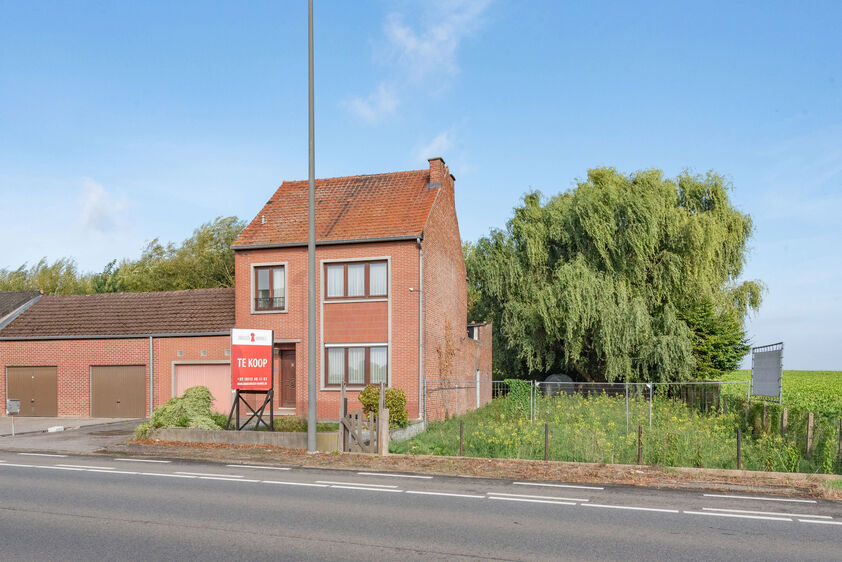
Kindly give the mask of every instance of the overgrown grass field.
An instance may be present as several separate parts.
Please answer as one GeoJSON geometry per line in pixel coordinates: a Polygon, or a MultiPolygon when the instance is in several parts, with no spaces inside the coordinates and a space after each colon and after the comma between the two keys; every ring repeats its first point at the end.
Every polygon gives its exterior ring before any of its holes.
{"type": "Polygon", "coordinates": [[[557,397],[538,397],[536,422],[532,423],[522,401],[514,397],[496,399],[483,408],[449,420],[430,423],[427,431],[407,441],[392,444],[391,449],[395,453],[457,455],[459,448],[459,423],[463,423],[463,455],[475,457],[544,459],[545,424],[549,424],[549,460],[564,461],[637,464],[637,424],[643,427],[642,452],[643,464],[715,468],[736,468],[736,427],[741,426],[745,434],[742,445],[742,468],[752,470],[819,472],[839,472],[835,454],[838,435],[829,426],[823,439],[817,439],[812,460],[805,459],[803,443],[797,440],[792,430],[787,440],[774,433],[771,423],[767,431],[762,425],[754,431],[755,407],[746,415],[744,396],[741,403],[734,398],[728,414],[711,407],[707,410],[692,407],[677,399],[656,398],[651,429],[649,425],[649,405],[644,396],[630,400],[630,420],[627,428],[625,397],[596,394],[591,396],[563,394],[557,397]]]}

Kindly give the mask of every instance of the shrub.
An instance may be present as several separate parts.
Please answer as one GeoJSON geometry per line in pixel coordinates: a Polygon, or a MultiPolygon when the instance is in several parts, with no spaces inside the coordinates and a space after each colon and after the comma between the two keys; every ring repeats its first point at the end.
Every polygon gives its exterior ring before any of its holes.
{"type": "Polygon", "coordinates": [[[183,396],[173,398],[163,405],[155,409],[149,421],[139,425],[135,430],[135,437],[139,439],[147,438],[152,429],[162,428],[181,427],[215,430],[221,429],[227,419],[222,415],[222,424],[218,423],[219,417],[215,418],[210,409],[214,399],[209,389],[203,386],[197,386],[186,389],[183,396]]]}
{"type": "Polygon", "coordinates": [[[508,393],[505,403],[505,414],[511,419],[524,419],[529,417],[531,393],[532,393],[532,383],[528,381],[519,379],[505,379],[508,389],[508,393]]]}
{"type": "MultiPolygon", "coordinates": [[[[387,388],[385,392],[384,405],[389,411],[389,417],[390,427],[407,427],[409,423],[408,413],[406,409],[406,396],[404,390],[397,388],[387,388]]],[[[360,393],[359,400],[363,407],[363,414],[373,413],[377,416],[379,409],[379,393],[380,389],[379,385],[369,384],[360,393]]]]}

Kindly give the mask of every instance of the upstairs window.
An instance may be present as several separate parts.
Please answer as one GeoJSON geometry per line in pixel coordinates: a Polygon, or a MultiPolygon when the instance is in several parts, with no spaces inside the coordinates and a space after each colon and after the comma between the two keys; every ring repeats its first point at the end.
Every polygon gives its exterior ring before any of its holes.
{"type": "Polygon", "coordinates": [[[327,299],[336,299],[343,298],[347,299],[382,298],[388,296],[388,266],[386,261],[375,261],[371,262],[353,262],[342,264],[326,264],[325,269],[325,294],[327,299]]]}
{"type": "Polygon", "coordinates": [[[253,307],[254,311],[286,311],[286,275],[284,266],[257,266],[253,268],[254,280],[254,284],[253,307]]]}

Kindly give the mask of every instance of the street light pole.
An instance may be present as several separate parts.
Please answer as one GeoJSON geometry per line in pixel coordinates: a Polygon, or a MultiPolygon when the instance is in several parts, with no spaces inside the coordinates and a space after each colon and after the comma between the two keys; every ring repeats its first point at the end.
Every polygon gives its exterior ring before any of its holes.
{"type": "Polygon", "coordinates": [[[316,428],[317,421],[316,398],[317,387],[316,372],[316,265],[315,254],[315,174],[314,111],[314,51],[313,28],[313,0],[308,0],[309,71],[309,166],[308,189],[308,417],[307,453],[317,453],[316,428]]]}

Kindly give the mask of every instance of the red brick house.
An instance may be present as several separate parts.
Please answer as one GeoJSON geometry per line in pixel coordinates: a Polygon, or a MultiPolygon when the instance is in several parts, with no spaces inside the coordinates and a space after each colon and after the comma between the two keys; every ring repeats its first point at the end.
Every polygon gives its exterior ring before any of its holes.
{"type": "MultiPolygon", "coordinates": [[[[141,417],[193,384],[210,386],[220,412],[230,407],[230,328],[273,329],[275,338],[275,409],[278,414],[307,414],[307,181],[284,182],[235,242],[235,288],[168,292],[57,296],[32,295],[0,329],[0,398],[21,398],[23,415],[141,417]]],[[[467,290],[464,263],[454,201],[454,179],[442,159],[436,158],[423,170],[316,180],[317,341],[318,417],[326,420],[337,418],[340,383],[346,382],[352,399],[365,384],[381,382],[405,390],[410,419],[424,419],[425,389],[445,387],[449,390],[432,394],[425,416],[434,419],[475,407],[491,399],[491,325],[466,325],[467,290]]],[[[7,298],[17,304],[22,295],[7,298]]]]}
{"type": "MultiPolygon", "coordinates": [[[[424,386],[442,381],[491,381],[491,325],[476,326],[476,339],[468,337],[466,275],[454,199],[454,178],[441,158],[433,158],[427,170],[316,179],[317,344],[318,418],[336,418],[342,380],[352,389],[380,381],[405,390],[410,418],[424,418],[424,386]]],[[[276,408],[279,413],[307,414],[307,181],[291,181],[283,183],[236,240],[236,328],[274,329],[276,353],[276,408]]],[[[491,384],[483,384],[479,396],[475,387],[450,393],[451,413],[491,400],[491,384]]]]}

